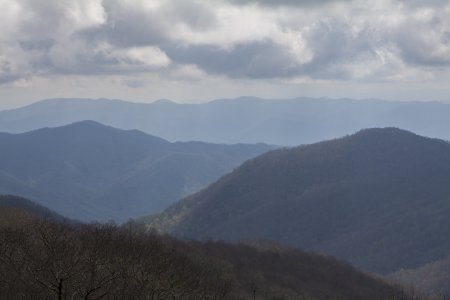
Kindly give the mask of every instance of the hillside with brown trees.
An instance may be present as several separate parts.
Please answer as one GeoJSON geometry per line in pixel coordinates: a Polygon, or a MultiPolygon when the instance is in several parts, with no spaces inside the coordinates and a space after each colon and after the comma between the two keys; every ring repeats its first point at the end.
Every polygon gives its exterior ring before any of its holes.
{"type": "Polygon", "coordinates": [[[413,299],[400,289],[364,274],[346,264],[325,256],[307,253],[273,244],[261,242],[257,243],[232,245],[219,242],[181,242],[169,237],[148,233],[144,233],[130,223],[127,227],[119,228],[112,225],[91,225],[55,223],[34,217],[18,208],[2,207],[0,211],[0,299],[164,299],[179,300],[274,299],[365,299],[370,300],[387,299],[400,300],[413,299]]]}

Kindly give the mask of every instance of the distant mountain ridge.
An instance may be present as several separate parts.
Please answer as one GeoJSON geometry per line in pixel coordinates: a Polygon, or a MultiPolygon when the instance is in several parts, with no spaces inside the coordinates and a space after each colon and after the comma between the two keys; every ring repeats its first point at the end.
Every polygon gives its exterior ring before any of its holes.
{"type": "Polygon", "coordinates": [[[450,151],[450,144],[441,140],[426,138],[396,128],[365,129],[351,136],[293,148],[275,150],[248,161],[204,190],[177,203],[149,221],[149,226],[181,237],[235,241],[258,238],[273,240],[313,251],[317,251],[346,260],[363,269],[383,273],[393,272],[401,268],[416,267],[447,256],[450,252],[450,151]]]}
{"type": "Polygon", "coordinates": [[[0,133],[0,193],[18,195],[32,199],[68,217],[88,221],[92,220],[105,221],[111,219],[121,222],[133,217],[159,211],[180,198],[198,190],[231,170],[247,159],[274,148],[267,145],[223,145],[195,142],[171,143],[163,139],[135,130],[120,130],[91,121],[84,121],[61,127],[41,129],[21,134],[0,133]]]}
{"type": "Polygon", "coordinates": [[[190,141],[195,140],[218,143],[256,143],[260,142],[279,145],[300,145],[337,137],[352,133],[363,128],[380,127],[397,127],[427,136],[450,140],[450,104],[435,102],[400,102],[371,99],[365,100],[309,98],[270,100],[251,97],[243,97],[235,99],[217,100],[200,104],[179,104],[166,99],[150,103],[134,103],[117,100],[97,99],[57,99],[41,101],[19,109],[0,111],[0,132],[23,132],[49,126],[54,127],[84,120],[92,120],[121,129],[138,129],[147,133],[172,141],[190,141]]]}

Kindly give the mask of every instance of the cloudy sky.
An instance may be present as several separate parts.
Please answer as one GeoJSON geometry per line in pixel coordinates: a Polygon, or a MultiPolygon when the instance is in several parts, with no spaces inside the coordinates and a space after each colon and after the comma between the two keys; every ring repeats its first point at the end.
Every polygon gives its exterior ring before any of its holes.
{"type": "Polygon", "coordinates": [[[450,101],[450,0],[379,0],[375,1],[339,0],[0,0],[0,108],[12,107],[46,98],[64,97],[117,98],[135,101],[151,101],[162,98],[168,98],[180,102],[202,102],[210,99],[250,95],[272,98],[287,98],[296,96],[370,98],[450,101]]]}

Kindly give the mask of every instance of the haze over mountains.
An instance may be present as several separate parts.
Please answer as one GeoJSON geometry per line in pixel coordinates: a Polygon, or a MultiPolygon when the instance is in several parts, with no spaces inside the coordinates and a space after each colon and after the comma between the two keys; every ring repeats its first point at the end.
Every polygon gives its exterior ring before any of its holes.
{"type": "Polygon", "coordinates": [[[0,0],[0,300],[81,300],[450,300],[450,0],[75,0],[0,0]]]}
{"type": "Polygon", "coordinates": [[[348,261],[361,269],[383,273],[393,272],[402,268],[413,268],[448,256],[450,252],[449,228],[450,224],[450,144],[441,140],[427,138],[396,128],[363,130],[350,136],[295,148],[275,150],[251,160],[200,192],[188,197],[172,206],[159,216],[149,221],[151,227],[185,238],[209,238],[233,241],[258,238],[274,240],[309,250],[325,253],[348,261]]]}
{"type": "MultiPolygon", "coordinates": [[[[0,112],[0,130],[17,133],[0,133],[0,194],[13,194],[33,199],[46,207],[16,196],[0,196],[0,206],[8,206],[59,222],[74,222],[60,215],[84,221],[124,221],[133,218],[151,228],[182,238],[195,239],[216,239],[234,242],[259,239],[272,240],[302,249],[331,255],[346,261],[363,270],[383,274],[395,273],[389,278],[432,292],[450,293],[445,287],[448,283],[450,212],[450,143],[442,139],[450,140],[450,105],[436,102],[394,102],[375,100],[366,101],[317,99],[268,100],[253,98],[241,98],[232,100],[219,100],[203,104],[177,104],[166,99],[148,105],[105,99],[96,100],[82,99],[48,100],[19,109],[0,112]],[[292,148],[281,148],[265,144],[215,144],[197,141],[173,142],[132,128],[137,128],[175,140],[202,140],[219,142],[264,141],[282,145],[305,144],[292,148]],[[402,129],[391,127],[358,130],[362,127],[387,126],[406,128],[438,139],[424,137],[402,129]],[[352,135],[313,144],[308,143],[356,132],[352,135]],[[18,133],[29,129],[58,125],[63,126],[18,133]],[[98,121],[123,128],[119,129],[98,123],[98,121]],[[78,121],[91,118],[96,121],[78,121]]],[[[238,247],[226,246],[227,260],[230,265],[241,265],[240,256],[249,254],[238,247]]],[[[365,280],[340,267],[317,261],[319,274],[326,268],[365,280]]],[[[225,245],[213,246],[208,249],[223,259],[225,245]]],[[[303,273],[291,273],[280,270],[279,276],[297,280],[303,273]]],[[[245,269],[260,272],[274,272],[275,266],[263,270],[249,263],[245,269]]],[[[281,294],[297,293],[280,282],[281,294]]],[[[314,257],[294,255],[299,260],[314,261],[314,257]]],[[[263,264],[267,256],[249,251],[254,255],[264,256],[257,264],[263,264]]],[[[366,293],[345,287],[350,294],[366,293]]],[[[295,264],[289,257],[279,263],[295,264]]],[[[186,250],[204,252],[195,246],[186,250]]],[[[365,281],[369,289],[376,284],[365,281]]],[[[324,289],[336,289],[326,283],[324,289]]],[[[390,292],[396,291],[379,285],[390,292]]]]}
{"type": "MultiPolygon", "coordinates": [[[[450,242],[448,238],[450,223],[450,145],[447,141],[425,137],[397,128],[382,128],[364,129],[350,136],[292,148],[283,148],[262,144],[212,144],[201,142],[172,142],[135,130],[121,130],[92,121],[83,121],[60,127],[40,129],[20,134],[0,133],[0,194],[13,194],[28,197],[51,209],[40,206],[20,197],[0,195],[0,205],[29,212],[38,217],[48,216],[53,222],[71,222],[51,210],[72,218],[87,221],[126,220],[162,210],[179,199],[186,197],[159,214],[141,218],[126,224],[138,232],[142,225],[185,239],[216,239],[234,242],[259,239],[272,240],[302,249],[331,255],[349,262],[362,270],[384,274],[397,273],[391,278],[433,292],[450,292],[445,289],[450,242]],[[421,281],[423,275],[431,279],[425,283],[421,281]]],[[[285,254],[284,246],[271,244],[269,252],[242,247],[222,244],[175,242],[182,251],[193,251],[188,260],[207,257],[233,267],[233,272],[220,270],[221,281],[232,275],[234,284],[249,284],[233,288],[237,292],[251,298],[252,271],[265,276],[258,284],[269,287],[264,293],[277,296],[307,294],[316,300],[342,293],[344,299],[367,297],[371,289],[379,289],[380,295],[403,295],[400,291],[361,275],[350,268],[292,250],[285,254]],[[335,281],[339,275],[362,282],[362,290],[335,281]],[[288,282],[307,282],[312,271],[318,279],[300,289],[288,282]],[[318,291],[319,287],[327,290],[326,295],[318,291]],[[235,270],[244,265],[243,274],[235,270]],[[301,266],[309,265],[306,272],[301,266]],[[250,256],[259,258],[249,261],[250,256]],[[267,263],[275,258],[276,263],[267,263]]]]}
{"type": "Polygon", "coordinates": [[[123,102],[118,100],[60,99],[42,101],[22,108],[0,112],[0,131],[14,133],[27,131],[50,126],[59,126],[83,120],[92,120],[118,128],[127,129],[138,129],[147,133],[172,141],[191,141],[195,140],[218,143],[256,143],[261,142],[278,145],[297,145],[316,142],[353,133],[363,128],[382,127],[397,127],[427,136],[450,140],[450,104],[435,102],[400,102],[376,100],[324,99],[304,98],[285,100],[269,100],[247,97],[227,100],[218,100],[202,104],[179,104],[166,100],[161,100],[151,104],[123,102]]]}
{"type": "Polygon", "coordinates": [[[196,191],[228,172],[245,160],[274,148],[263,144],[255,145],[221,145],[198,142],[172,143],[136,130],[125,131],[102,125],[92,121],[84,121],[61,127],[41,129],[21,134],[0,133],[0,194],[13,194],[30,198],[65,216],[85,221],[95,220],[99,221],[114,220],[119,222],[148,213],[160,211],[175,201],[196,191]]]}

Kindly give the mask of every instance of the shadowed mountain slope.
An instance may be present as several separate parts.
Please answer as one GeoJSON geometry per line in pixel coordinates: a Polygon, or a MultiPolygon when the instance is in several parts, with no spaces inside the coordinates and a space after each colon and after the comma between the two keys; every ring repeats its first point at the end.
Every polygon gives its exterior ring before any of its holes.
{"type": "Polygon", "coordinates": [[[0,195],[0,207],[6,209],[11,208],[23,211],[35,217],[47,220],[54,222],[59,222],[74,223],[74,221],[64,217],[49,209],[37,203],[32,201],[25,198],[20,197],[11,195],[0,195]]]}
{"type": "Polygon", "coordinates": [[[181,237],[222,239],[230,241],[258,238],[273,240],[324,253],[346,260],[363,269],[382,273],[394,271],[404,267],[415,267],[446,256],[450,251],[449,229],[450,221],[450,145],[444,141],[426,138],[395,128],[363,130],[351,136],[300,147],[272,151],[249,161],[204,190],[177,203],[149,222],[149,226],[181,237]]]}

